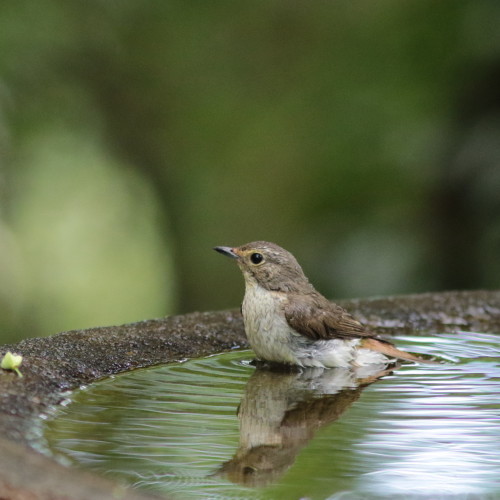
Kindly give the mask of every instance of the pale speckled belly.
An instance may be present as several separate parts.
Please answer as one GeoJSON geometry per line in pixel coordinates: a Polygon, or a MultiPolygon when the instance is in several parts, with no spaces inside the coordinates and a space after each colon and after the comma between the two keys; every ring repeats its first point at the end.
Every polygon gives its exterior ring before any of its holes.
{"type": "Polygon", "coordinates": [[[286,321],[282,309],[283,298],[278,293],[269,291],[257,285],[247,285],[242,307],[246,334],[252,348],[259,359],[284,363],[300,364],[290,345],[291,330],[286,321]]]}

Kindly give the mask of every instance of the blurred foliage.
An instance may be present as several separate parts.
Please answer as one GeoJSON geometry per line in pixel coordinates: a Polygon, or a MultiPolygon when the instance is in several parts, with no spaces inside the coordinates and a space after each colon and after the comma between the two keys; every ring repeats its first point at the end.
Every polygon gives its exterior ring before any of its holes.
{"type": "Polygon", "coordinates": [[[500,275],[500,30],[500,4],[495,0],[408,0],[309,2],[274,0],[264,2],[95,0],[66,2],[17,0],[0,4],[0,340],[52,333],[59,330],[130,321],[169,313],[238,306],[244,287],[235,267],[211,251],[213,245],[235,245],[262,238],[280,243],[296,255],[315,284],[330,297],[362,296],[454,288],[497,287],[500,275]]]}

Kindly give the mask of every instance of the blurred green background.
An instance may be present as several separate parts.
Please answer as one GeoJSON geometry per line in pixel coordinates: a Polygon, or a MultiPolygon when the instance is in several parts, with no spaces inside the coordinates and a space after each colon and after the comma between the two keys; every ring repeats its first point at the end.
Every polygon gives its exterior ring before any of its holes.
{"type": "Polygon", "coordinates": [[[283,1],[75,0],[71,2],[15,0],[0,3],[0,342],[70,329],[128,322],[167,314],[239,306],[244,284],[235,266],[210,250],[215,245],[238,245],[256,239],[274,240],[295,254],[318,289],[332,298],[405,293],[456,288],[498,288],[500,277],[500,4],[497,0],[393,0],[283,1]]]}

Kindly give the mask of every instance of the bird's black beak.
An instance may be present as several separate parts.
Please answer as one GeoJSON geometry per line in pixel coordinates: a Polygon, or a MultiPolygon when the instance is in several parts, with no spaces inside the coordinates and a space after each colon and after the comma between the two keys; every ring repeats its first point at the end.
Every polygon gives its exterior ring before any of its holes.
{"type": "Polygon", "coordinates": [[[217,246],[219,247],[214,247],[214,250],[226,256],[233,258],[238,258],[238,256],[231,247],[217,246]]]}

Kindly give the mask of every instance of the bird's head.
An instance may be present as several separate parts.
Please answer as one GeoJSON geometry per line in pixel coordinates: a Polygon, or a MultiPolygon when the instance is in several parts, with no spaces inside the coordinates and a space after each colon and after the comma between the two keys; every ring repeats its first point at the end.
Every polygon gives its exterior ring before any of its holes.
{"type": "Polygon", "coordinates": [[[300,265],[291,253],[273,243],[262,241],[256,241],[237,247],[214,247],[215,250],[227,256],[235,259],[243,274],[247,285],[258,285],[269,290],[288,292],[304,291],[305,286],[308,291],[311,286],[300,265]]]}

